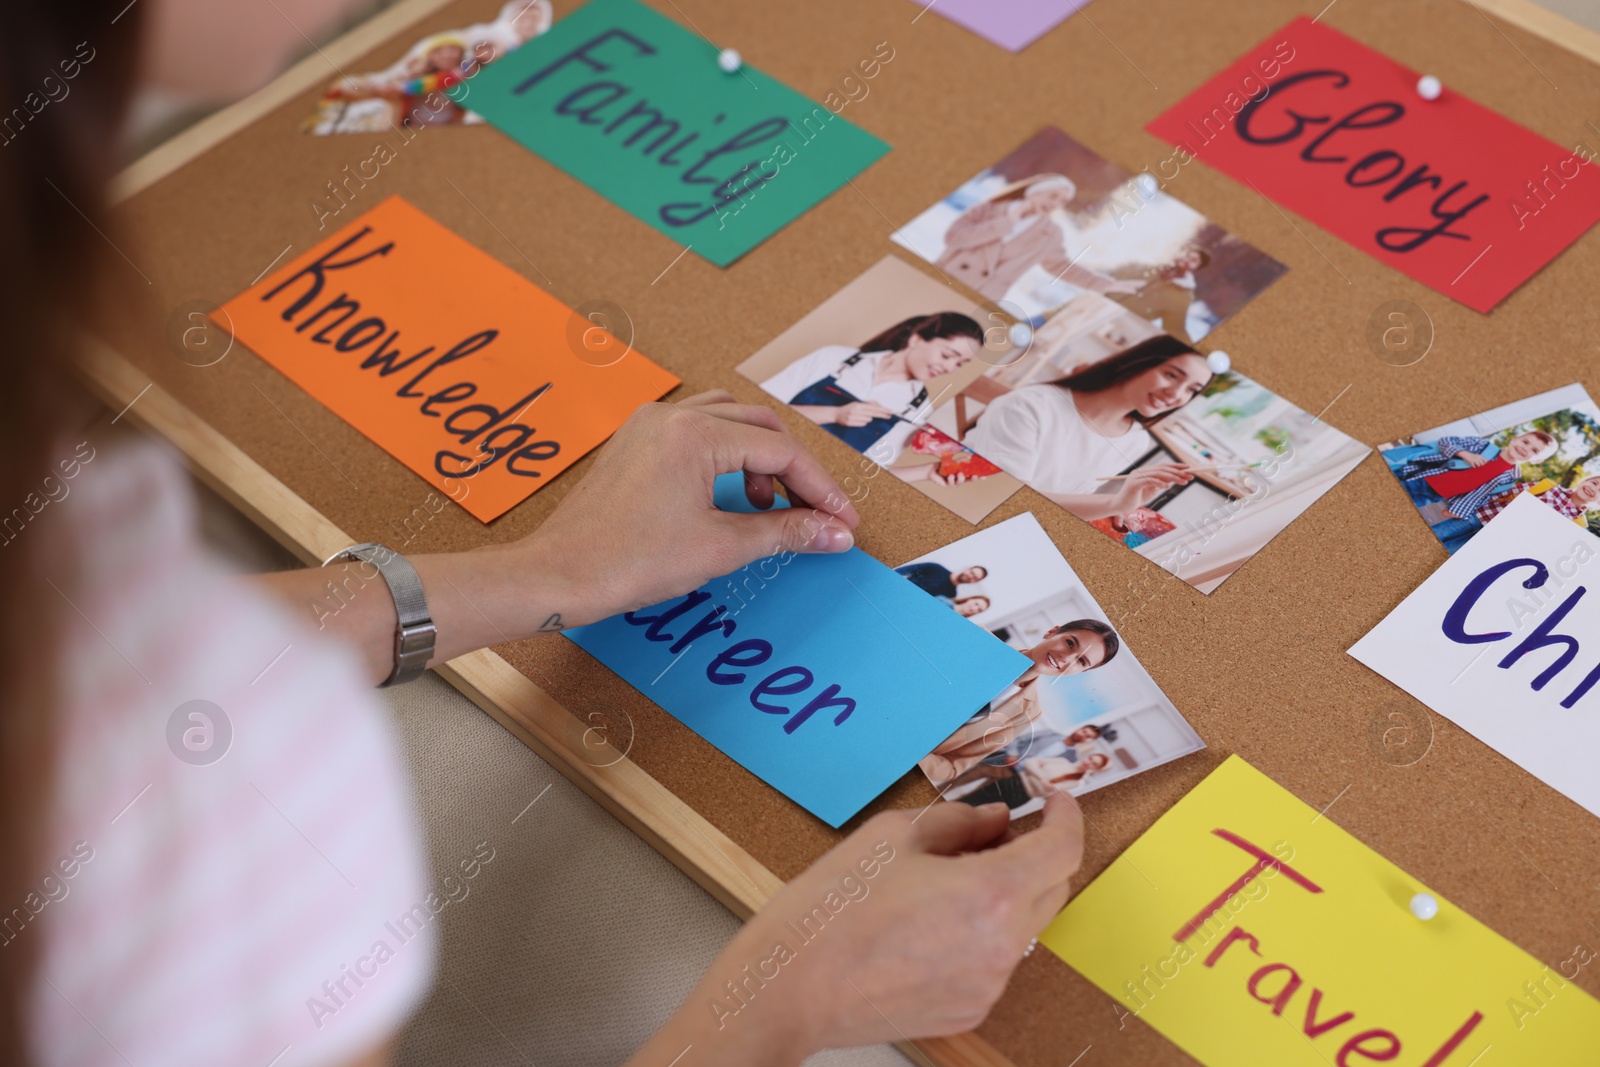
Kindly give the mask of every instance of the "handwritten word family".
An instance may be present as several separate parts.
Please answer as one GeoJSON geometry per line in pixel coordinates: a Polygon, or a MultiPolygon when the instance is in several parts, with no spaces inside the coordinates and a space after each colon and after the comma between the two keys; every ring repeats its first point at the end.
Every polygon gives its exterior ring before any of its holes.
{"type": "MultiPolygon", "coordinates": [[[[698,199],[663,204],[658,211],[661,222],[674,227],[694,225],[771,178],[757,172],[757,162],[746,162],[722,179],[703,171],[714,165],[718,174],[730,163],[723,157],[748,155],[750,150],[768,144],[791,129],[789,118],[771,115],[730,134],[710,129],[683,131],[684,122],[664,114],[622,81],[596,80],[567,92],[554,108],[556,114],[572,118],[583,126],[603,126],[606,136],[625,134],[620,143],[627,148],[644,141],[638,152],[646,158],[655,153],[655,162],[662,167],[681,168],[680,182],[687,187],[711,186],[709,203],[698,199]],[[693,147],[704,136],[708,142],[719,136],[723,139],[708,148],[693,147]]],[[[569,64],[578,64],[599,75],[612,71],[611,64],[599,58],[600,53],[624,48],[640,58],[655,55],[657,47],[625,30],[611,27],[517,84],[512,92],[519,95],[528,93],[569,64]]],[[[834,115],[821,112],[816,134],[834,115]]],[[[720,112],[710,123],[714,128],[726,120],[720,112]]]]}

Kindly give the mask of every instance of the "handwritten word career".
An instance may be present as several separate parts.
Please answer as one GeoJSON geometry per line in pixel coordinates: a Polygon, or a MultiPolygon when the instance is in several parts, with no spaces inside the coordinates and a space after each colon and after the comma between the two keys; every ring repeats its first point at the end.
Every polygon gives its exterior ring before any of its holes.
{"type": "MultiPolygon", "coordinates": [[[[795,696],[808,690],[816,680],[812,670],[795,664],[773,671],[751,688],[748,701],[756,710],[767,714],[790,716],[781,727],[789,735],[820,711],[834,711],[833,725],[842,725],[856,709],[855,699],[841,695],[841,685],[829,684],[797,710],[770,698],[795,696]]],[[[632,625],[644,627],[643,638],[653,642],[671,642],[666,652],[676,657],[700,638],[715,634],[728,641],[738,627],[726,605],[716,604],[677,637],[665,628],[712,599],[706,591],[694,591],[670,606],[661,606],[652,614],[628,612],[622,618],[632,625]]],[[[745,670],[765,664],[775,653],[771,642],[758,638],[745,638],[721,650],[704,669],[707,680],[719,686],[744,685],[748,676],[745,670]]]]}

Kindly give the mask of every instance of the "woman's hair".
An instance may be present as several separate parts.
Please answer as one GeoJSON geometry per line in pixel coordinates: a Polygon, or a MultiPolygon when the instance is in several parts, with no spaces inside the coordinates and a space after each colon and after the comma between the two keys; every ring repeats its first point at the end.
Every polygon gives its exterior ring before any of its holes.
{"type": "Polygon", "coordinates": [[[1110,662],[1120,649],[1120,639],[1111,626],[1098,620],[1090,619],[1079,619],[1052,627],[1048,634],[1054,634],[1069,631],[1083,631],[1095,634],[1102,639],[1105,650],[1104,657],[1098,667],[1110,662]]]}
{"type": "MultiPolygon", "coordinates": [[[[92,257],[110,248],[95,229],[107,232],[106,188],[124,143],[120,124],[137,59],[139,8],[123,11],[127,0],[83,0],[73,3],[26,3],[8,7],[0,48],[0,120],[0,250],[9,265],[0,293],[0,319],[6,331],[0,357],[10,402],[0,426],[0,607],[0,879],[0,917],[19,909],[47,871],[44,835],[50,826],[54,745],[58,619],[65,609],[36,563],[41,533],[27,529],[29,497],[53,471],[65,425],[84,402],[69,380],[68,365],[91,297],[102,297],[92,257]]],[[[25,928],[0,950],[0,1063],[27,1063],[26,1016],[40,936],[25,928]]]]}
{"type": "Polygon", "coordinates": [[[908,318],[887,329],[860,345],[861,352],[898,351],[904,348],[913,336],[926,340],[963,337],[982,342],[983,332],[978,323],[967,315],[954,312],[939,312],[908,318]]]}
{"type": "MultiPolygon", "coordinates": [[[[1180,356],[1201,354],[1191,346],[1167,334],[1158,334],[1137,343],[1121,352],[1079,369],[1072,373],[1048,383],[1071,392],[1095,393],[1109,389],[1180,356]]],[[[1170,413],[1163,413],[1150,420],[1134,415],[1147,425],[1170,413]]],[[[1209,385],[1214,375],[1209,375],[1205,384],[1209,385]]]]}
{"type": "Polygon", "coordinates": [[[1193,347],[1167,334],[1159,334],[1139,342],[1116,354],[1081,368],[1049,383],[1074,392],[1094,393],[1106,390],[1133,378],[1176,357],[1201,354],[1193,347]]]}

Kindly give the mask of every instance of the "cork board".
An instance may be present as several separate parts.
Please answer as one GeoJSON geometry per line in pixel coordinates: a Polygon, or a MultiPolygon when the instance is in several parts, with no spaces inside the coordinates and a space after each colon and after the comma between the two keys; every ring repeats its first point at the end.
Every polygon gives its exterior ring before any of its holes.
{"type": "MultiPolygon", "coordinates": [[[[607,298],[628,311],[641,350],[685,380],[679,396],[716,386],[763,404],[768,398],[732,368],[886,254],[891,230],[1049,122],[1132,171],[1166,158],[1171,149],[1142,131],[1147,121],[1303,9],[1285,0],[1229,5],[1178,0],[1112,0],[1092,5],[1016,57],[903,0],[772,5],[698,0],[682,7],[700,30],[810,97],[822,99],[883,41],[896,53],[844,115],[895,146],[886,158],[728,270],[701,261],[489,128],[425,130],[354,191],[340,222],[396,192],[569,304],[607,298]]],[[[1592,817],[1359,665],[1344,652],[1444,559],[1444,552],[1373,457],[1207,598],[1025,489],[986,521],[1032,510],[1210,749],[1086,798],[1086,881],[1229,753],[1237,752],[1344,827],[1549,964],[1600,937],[1600,850],[1592,817]],[[1391,709],[1424,716],[1433,734],[1423,759],[1404,767],[1379,758],[1369,738],[1391,709]]],[[[1199,164],[1186,167],[1167,191],[1291,267],[1288,274],[1206,339],[1267,386],[1361,440],[1376,443],[1576,380],[1599,393],[1600,237],[1592,231],[1487,317],[1457,306],[1199,164]],[[1428,357],[1403,369],[1380,361],[1364,339],[1371,312],[1389,300],[1411,300],[1430,315],[1436,337],[1428,357]]],[[[372,136],[309,137],[298,132],[318,93],[309,89],[125,202],[117,214],[118,244],[149,282],[147,305],[105,337],[129,361],[354,538],[397,542],[429,487],[246,351],[198,368],[176,358],[166,336],[185,308],[234,296],[290,246],[303,250],[319,238],[314,203],[375,153],[372,136]]],[[[1343,0],[1324,14],[1329,23],[1564,145],[1600,141],[1600,68],[1456,0],[1343,0]]],[[[632,724],[630,758],[780,877],[793,876],[837,836],[749,776],[567,642],[549,638],[496,651],[580,717],[595,710],[632,724]]],[[[1046,952],[1033,954],[980,1034],[1020,1067],[1071,1062],[1089,1044],[1115,1062],[1176,1065],[1190,1060],[1142,1023],[1120,1027],[1111,1001],[1046,952]]],[[[972,528],[907,486],[879,478],[863,503],[862,547],[895,564],[970,533],[972,528]]],[[[588,467],[584,462],[488,528],[454,509],[428,522],[405,551],[459,550],[531,531],[588,467]]],[[[484,19],[498,6],[491,0],[451,3],[347,69],[385,66],[415,35],[484,19]]],[[[787,411],[782,416],[840,478],[855,471],[859,456],[787,411]]],[[[934,795],[912,772],[871,808],[922,806],[934,795]]],[[[1586,969],[1575,982],[1600,995],[1600,978],[1586,969]]]]}

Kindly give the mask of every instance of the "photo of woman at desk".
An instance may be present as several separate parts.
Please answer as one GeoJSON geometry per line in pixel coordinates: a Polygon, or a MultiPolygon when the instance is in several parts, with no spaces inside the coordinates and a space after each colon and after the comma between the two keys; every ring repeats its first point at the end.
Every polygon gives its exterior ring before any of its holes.
{"type": "Polygon", "coordinates": [[[990,403],[962,440],[970,449],[1086,521],[1125,514],[1148,504],[1171,486],[1187,484],[1194,477],[1185,463],[1160,463],[1140,468],[1109,494],[1095,491],[1109,477],[1137,462],[1156,446],[1147,428],[1151,422],[1187,405],[1209,385],[1213,375],[1206,358],[1190,346],[1167,335],[1156,335],[1104,360],[1052,381],[1027,385],[1003,394],[990,403]]]}
{"type": "Polygon", "coordinates": [[[883,467],[893,462],[911,435],[932,411],[933,404],[926,382],[964,367],[981,351],[983,332],[971,316],[945,311],[906,318],[857,346],[830,344],[815,349],[761,382],[762,389],[883,467]]]}
{"type": "MultiPolygon", "coordinates": [[[[1204,354],[1103,297],[1085,293],[1035,332],[1024,354],[973,379],[929,418],[930,429],[948,435],[986,462],[1206,593],[1225,580],[1361,461],[1368,449],[1305,410],[1236,371],[1225,352],[1204,354]]],[[[973,482],[973,476],[953,475],[946,482],[973,482]]]]}

